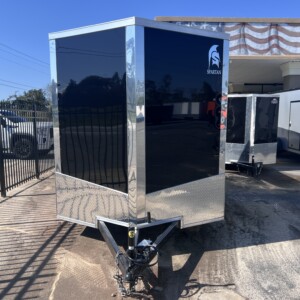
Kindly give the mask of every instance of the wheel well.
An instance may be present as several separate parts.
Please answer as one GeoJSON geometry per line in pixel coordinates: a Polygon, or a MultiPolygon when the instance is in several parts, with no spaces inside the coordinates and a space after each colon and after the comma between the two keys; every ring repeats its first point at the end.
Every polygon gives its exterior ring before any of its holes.
{"type": "Polygon", "coordinates": [[[16,141],[22,138],[25,138],[29,140],[34,143],[35,141],[33,136],[26,134],[14,134],[11,139],[11,146],[14,147],[16,141]]]}

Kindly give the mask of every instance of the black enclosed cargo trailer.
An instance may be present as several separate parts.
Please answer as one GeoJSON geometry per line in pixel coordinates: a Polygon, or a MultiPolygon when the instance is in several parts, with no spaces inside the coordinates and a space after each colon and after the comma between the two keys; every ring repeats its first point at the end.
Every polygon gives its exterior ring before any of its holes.
{"type": "Polygon", "coordinates": [[[137,277],[155,255],[157,246],[176,225],[183,228],[224,219],[225,177],[225,153],[228,65],[228,35],[136,18],[122,20],[50,34],[51,64],[53,99],[57,201],[57,215],[61,219],[100,229],[113,254],[117,256],[122,275],[119,279],[119,284],[125,281],[130,283],[129,290],[122,289],[124,294],[132,293],[137,277]],[[107,226],[108,223],[128,227],[128,251],[122,255],[107,226]],[[140,229],[155,226],[164,223],[170,223],[156,241],[139,241],[138,234],[140,229]]]}

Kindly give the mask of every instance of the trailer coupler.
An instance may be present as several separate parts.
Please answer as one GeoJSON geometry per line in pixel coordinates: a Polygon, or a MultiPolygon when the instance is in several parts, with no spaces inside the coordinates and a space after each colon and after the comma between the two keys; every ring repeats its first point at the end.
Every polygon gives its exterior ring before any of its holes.
{"type": "Polygon", "coordinates": [[[112,254],[115,258],[117,270],[113,278],[117,281],[118,289],[122,297],[140,296],[138,297],[150,298],[144,293],[148,291],[137,291],[136,286],[140,280],[145,269],[155,265],[158,261],[158,248],[170,233],[177,225],[178,221],[173,222],[156,238],[155,242],[145,239],[137,244],[137,228],[131,227],[128,230],[128,248],[126,252],[122,252],[119,248],[116,242],[104,221],[99,221],[98,227],[112,254]],[[157,258],[153,263],[152,261],[156,256],[157,258]]]}

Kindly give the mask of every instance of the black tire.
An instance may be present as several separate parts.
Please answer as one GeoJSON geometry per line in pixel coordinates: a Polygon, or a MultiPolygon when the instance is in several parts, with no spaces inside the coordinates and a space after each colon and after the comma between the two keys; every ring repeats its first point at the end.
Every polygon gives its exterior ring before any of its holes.
{"type": "Polygon", "coordinates": [[[34,146],[33,141],[25,137],[23,137],[16,139],[16,140],[13,147],[13,153],[17,159],[28,159],[32,157],[34,152],[34,146]]]}
{"type": "Polygon", "coordinates": [[[281,139],[279,138],[277,138],[277,154],[281,154],[279,153],[283,152],[283,143],[281,139]]]}

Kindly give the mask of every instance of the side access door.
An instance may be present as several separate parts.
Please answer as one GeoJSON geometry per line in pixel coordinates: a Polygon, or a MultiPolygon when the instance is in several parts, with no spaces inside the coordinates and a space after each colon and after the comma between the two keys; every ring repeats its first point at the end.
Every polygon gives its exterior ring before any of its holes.
{"type": "Polygon", "coordinates": [[[300,101],[292,101],[290,104],[290,113],[289,128],[288,143],[288,147],[291,149],[296,150],[300,150],[300,101]]]}

